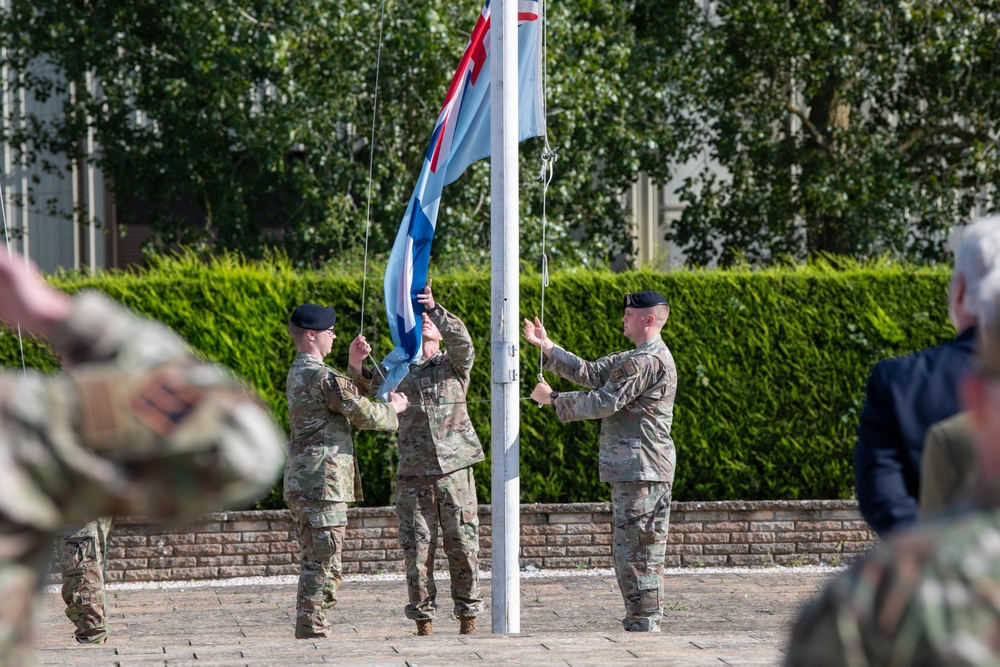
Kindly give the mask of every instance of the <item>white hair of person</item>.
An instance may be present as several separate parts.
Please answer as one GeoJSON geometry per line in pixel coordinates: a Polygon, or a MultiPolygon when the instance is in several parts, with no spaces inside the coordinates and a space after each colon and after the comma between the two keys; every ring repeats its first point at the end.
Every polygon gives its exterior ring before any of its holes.
{"type": "Polygon", "coordinates": [[[1000,269],[995,269],[981,282],[978,297],[979,304],[978,313],[980,324],[993,334],[1000,335],[1000,269]]]}
{"type": "Polygon", "coordinates": [[[981,285],[986,276],[1000,268],[1000,213],[992,216],[974,221],[963,231],[961,243],[955,255],[952,285],[959,274],[963,277],[966,297],[963,306],[966,315],[979,315],[979,304],[981,293],[981,285]]]}

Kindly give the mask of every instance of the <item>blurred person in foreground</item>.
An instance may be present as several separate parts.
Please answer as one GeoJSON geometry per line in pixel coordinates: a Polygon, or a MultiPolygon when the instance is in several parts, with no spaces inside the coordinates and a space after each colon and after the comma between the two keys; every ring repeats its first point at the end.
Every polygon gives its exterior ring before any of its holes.
{"type": "Polygon", "coordinates": [[[964,230],[960,246],[955,255],[954,268],[948,291],[949,316],[957,334],[953,340],[906,356],[880,361],[872,369],[866,387],[866,401],[860,418],[855,449],[855,490],[861,515],[883,540],[893,531],[910,525],[919,518],[921,461],[926,433],[931,426],[959,412],[958,381],[972,361],[978,315],[979,284],[989,273],[1000,266],[1000,215],[973,222],[964,230]]]}
{"type": "Polygon", "coordinates": [[[820,598],[808,606],[793,629],[785,665],[819,667],[878,665],[918,665],[963,666],[1000,664],[1000,454],[1000,271],[993,271],[981,285],[976,363],[960,382],[960,394],[978,444],[978,477],[971,510],[925,523],[891,537],[884,546],[833,581],[820,598]]]}
{"type": "Polygon", "coordinates": [[[933,518],[960,505],[974,488],[978,475],[978,455],[969,412],[963,411],[952,417],[933,425],[927,433],[921,463],[920,492],[920,519],[933,518]]]}
{"type": "Polygon", "coordinates": [[[69,368],[59,376],[21,371],[0,373],[0,666],[31,664],[31,608],[46,573],[54,537],[61,526],[113,515],[143,515],[170,520],[193,519],[207,511],[244,505],[270,488],[283,460],[283,437],[256,395],[225,369],[195,356],[178,335],[159,323],[137,317],[96,292],[84,292],[72,298],[48,286],[23,258],[0,248],[0,319],[26,333],[44,337],[69,368]]]}

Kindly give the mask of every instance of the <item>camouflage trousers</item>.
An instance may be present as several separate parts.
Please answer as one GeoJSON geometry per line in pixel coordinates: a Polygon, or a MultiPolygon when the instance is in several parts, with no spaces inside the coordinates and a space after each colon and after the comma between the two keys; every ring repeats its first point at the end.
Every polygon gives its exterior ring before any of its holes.
{"type": "Polygon", "coordinates": [[[409,602],[405,608],[406,617],[413,620],[427,620],[435,617],[437,590],[434,579],[434,564],[439,524],[451,577],[451,595],[454,605],[454,615],[460,617],[474,617],[483,610],[478,578],[479,525],[477,496],[472,468],[468,467],[445,475],[435,476],[399,476],[396,488],[396,510],[399,523],[399,541],[404,554],[409,602]]]}
{"type": "Polygon", "coordinates": [[[107,550],[107,538],[113,523],[113,517],[103,517],[77,528],[63,532],[57,540],[62,570],[62,596],[66,606],[66,615],[76,626],[75,637],[79,643],[101,643],[107,638],[107,621],[105,605],[105,570],[107,550]]]}
{"type": "Polygon", "coordinates": [[[300,541],[300,571],[297,594],[295,634],[296,638],[330,637],[330,625],[325,612],[336,604],[336,593],[342,582],[342,555],[347,523],[347,503],[331,501],[307,501],[297,500],[288,502],[300,541]]]}
{"type": "Polygon", "coordinates": [[[663,482],[638,482],[617,482],[612,484],[613,552],[615,571],[626,608],[626,616],[623,622],[624,629],[630,631],[659,631],[663,605],[662,579],[668,532],[672,484],[663,482]]]}

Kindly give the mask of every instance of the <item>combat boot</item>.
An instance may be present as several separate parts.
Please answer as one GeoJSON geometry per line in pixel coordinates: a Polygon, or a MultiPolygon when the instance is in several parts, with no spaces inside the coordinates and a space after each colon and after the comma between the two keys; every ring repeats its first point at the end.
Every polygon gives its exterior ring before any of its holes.
{"type": "Polygon", "coordinates": [[[78,627],[75,633],[76,641],[81,644],[105,644],[108,634],[106,626],[100,627],[78,627]]]}
{"type": "Polygon", "coordinates": [[[460,617],[460,635],[467,635],[476,634],[476,617],[464,617],[460,617]]]}
{"type": "Polygon", "coordinates": [[[429,619],[425,620],[416,620],[417,632],[417,636],[426,636],[433,635],[432,621],[429,619]]]}

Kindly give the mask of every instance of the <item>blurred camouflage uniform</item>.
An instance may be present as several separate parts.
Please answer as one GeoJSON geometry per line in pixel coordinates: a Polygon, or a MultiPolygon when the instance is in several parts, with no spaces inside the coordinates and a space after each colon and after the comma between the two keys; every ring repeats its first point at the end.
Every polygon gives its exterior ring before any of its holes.
{"type": "MultiPolygon", "coordinates": [[[[475,355],[472,339],[464,323],[437,303],[434,309],[425,311],[440,332],[446,349],[419,364],[413,364],[398,388],[411,402],[411,407],[399,417],[400,425],[398,441],[399,459],[396,488],[396,509],[399,522],[399,538],[405,561],[409,602],[405,609],[406,617],[413,620],[429,620],[435,617],[437,591],[433,576],[439,520],[451,577],[451,591],[455,616],[473,618],[483,610],[478,579],[479,522],[476,489],[472,466],[485,458],[480,442],[468,415],[466,396],[475,355]]],[[[352,369],[350,373],[365,393],[371,394],[378,389],[371,372],[359,377],[352,369]]]]}
{"type": "Polygon", "coordinates": [[[66,615],[76,626],[75,637],[79,643],[103,643],[107,637],[107,621],[105,605],[105,570],[107,554],[107,538],[113,523],[113,517],[102,517],[76,528],[63,531],[58,539],[58,543],[62,574],[62,596],[66,606],[66,615]]]}
{"type": "Polygon", "coordinates": [[[554,401],[558,417],[563,422],[587,419],[602,419],[599,461],[600,480],[612,484],[613,550],[615,569],[627,612],[622,626],[629,631],[658,631],[663,607],[662,575],[665,556],[675,459],[675,450],[670,434],[677,383],[676,369],[671,354],[658,334],[638,345],[634,350],[617,352],[589,363],[555,345],[543,368],[577,384],[595,389],[591,391],[558,393],[554,401]]]}
{"type": "Polygon", "coordinates": [[[921,464],[920,488],[919,493],[921,519],[930,518],[959,504],[972,492],[978,479],[979,463],[970,415],[965,411],[935,424],[929,429],[925,438],[921,464]]]}
{"type": "Polygon", "coordinates": [[[977,498],[978,506],[990,508],[921,524],[912,530],[893,535],[883,547],[839,577],[805,610],[793,629],[785,665],[819,667],[885,665],[924,665],[975,666],[1000,664],[1000,597],[996,594],[1000,576],[1000,488],[995,487],[977,498]]]}
{"type": "Polygon", "coordinates": [[[31,605],[47,566],[54,536],[61,525],[84,523],[101,516],[138,514],[172,520],[194,519],[205,511],[244,504],[269,489],[282,462],[282,437],[268,413],[245,386],[224,369],[196,358],[177,335],[158,323],[137,318],[96,293],[84,293],[74,298],[70,317],[55,328],[48,342],[72,369],[58,376],[19,372],[0,375],[0,665],[31,663],[31,605]]]}
{"type": "Polygon", "coordinates": [[[324,611],[336,604],[336,591],[342,581],[341,557],[347,522],[347,503],[363,500],[360,474],[354,454],[354,444],[351,425],[367,430],[395,430],[398,426],[396,412],[390,405],[372,402],[358,394],[357,388],[349,379],[310,354],[299,353],[289,371],[286,387],[291,430],[284,482],[284,498],[290,509],[301,540],[301,569],[297,595],[296,638],[328,637],[331,629],[324,611]]]}

